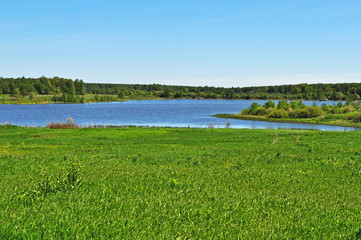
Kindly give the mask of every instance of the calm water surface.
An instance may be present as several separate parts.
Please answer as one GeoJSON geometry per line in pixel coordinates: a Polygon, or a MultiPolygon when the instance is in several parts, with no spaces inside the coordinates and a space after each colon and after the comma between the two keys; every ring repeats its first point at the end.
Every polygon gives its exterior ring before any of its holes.
{"type": "MultiPolygon", "coordinates": [[[[102,103],[72,104],[51,104],[29,105],[4,105],[0,104],[0,124],[7,122],[14,125],[23,126],[44,126],[51,122],[65,122],[67,117],[71,117],[75,123],[82,125],[125,125],[148,126],[195,127],[206,128],[212,126],[216,128],[224,128],[228,121],[231,128],[266,129],[310,129],[321,130],[354,131],[359,129],[355,128],[310,124],[282,123],[214,118],[211,115],[222,113],[238,113],[243,109],[248,108],[254,101],[263,104],[266,100],[131,100],[133,101],[102,103]]],[[[311,105],[312,101],[305,101],[304,104],[311,105]]],[[[316,102],[321,105],[324,102],[316,102]]],[[[332,104],[330,101],[325,103],[332,104]]]]}

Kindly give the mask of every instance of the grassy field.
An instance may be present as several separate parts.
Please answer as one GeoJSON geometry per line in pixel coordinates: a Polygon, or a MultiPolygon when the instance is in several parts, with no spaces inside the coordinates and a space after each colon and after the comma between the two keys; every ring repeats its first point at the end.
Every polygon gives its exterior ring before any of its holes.
{"type": "Polygon", "coordinates": [[[163,239],[327,239],[352,239],[361,234],[361,132],[331,132],[284,130],[189,129],[161,128],[54,129],[0,126],[0,239],[7,239],[163,239]]]}

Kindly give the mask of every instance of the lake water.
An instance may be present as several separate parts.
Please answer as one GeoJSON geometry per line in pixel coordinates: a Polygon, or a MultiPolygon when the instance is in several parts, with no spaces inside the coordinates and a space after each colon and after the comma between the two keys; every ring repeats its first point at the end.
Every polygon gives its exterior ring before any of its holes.
{"type": "MultiPolygon", "coordinates": [[[[222,113],[238,113],[243,109],[248,108],[253,102],[257,102],[262,105],[266,100],[132,100],[132,101],[101,103],[73,104],[51,104],[29,105],[4,105],[0,104],[0,124],[7,123],[20,126],[45,126],[50,122],[65,122],[67,117],[71,117],[78,125],[116,125],[120,126],[124,125],[174,127],[189,127],[206,128],[211,127],[220,128],[224,128],[229,121],[231,128],[266,129],[308,129],[338,131],[356,131],[360,129],[356,128],[310,124],[282,123],[215,118],[210,115],[222,113]]],[[[304,104],[311,105],[313,101],[305,101],[304,104]]],[[[317,104],[323,104],[320,100],[317,104]]],[[[330,101],[325,103],[332,104],[330,101]]]]}

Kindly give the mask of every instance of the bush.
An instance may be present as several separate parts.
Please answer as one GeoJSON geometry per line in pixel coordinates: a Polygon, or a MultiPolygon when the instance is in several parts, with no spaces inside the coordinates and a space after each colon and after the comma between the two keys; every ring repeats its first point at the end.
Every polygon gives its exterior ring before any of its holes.
{"type": "Polygon", "coordinates": [[[319,107],[309,107],[307,108],[306,109],[308,113],[309,117],[309,118],[316,117],[317,117],[323,114],[323,112],[321,108],[319,107]]]}
{"type": "Polygon", "coordinates": [[[333,105],[332,110],[331,108],[330,113],[335,114],[340,114],[341,112],[341,110],[339,106],[335,105],[333,105]]]}
{"type": "Polygon", "coordinates": [[[259,106],[259,104],[255,102],[253,102],[250,107],[251,108],[249,108],[251,113],[254,114],[256,113],[256,111],[259,106]]]}
{"type": "Polygon", "coordinates": [[[276,105],[274,101],[270,100],[271,101],[267,101],[264,105],[265,108],[275,108],[276,105]]]}
{"type": "Polygon", "coordinates": [[[251,114],[249,109],[243,109],[241,112],[242,115],[250,115],[251,114]]]}
{"type": "Polygon", "coordinates": [[[346,115],[346,119],[349,120],[350,120],[357,123],[360,122],[361,122],[361,112],[357,112],[359,113],[348,114],[346,115]]]}
{"type": "Polygon", "coordinates": [[[346,105],[348,106],[344,106],[344,107],[340,109],[342,113],[346,113],[351,112],[355,109],[354,108],[352,105],[346,105]]]}
{"type": "Polygon", "coordinates": [[[278,102],[278,109],[283,109],[287,110],[289,107],[290,106],[287,101],[283,100],[282,100],[278,102]]]}
{"type": "Polygon", "coordinates": [[[298,103],[299,102],[292,100],[294,101],[290,101],[289,106],[290,104],[290,107],[294,110],[298,108],[299,108],[298,103]]]}
{"type": "Polygon", "coordinates": [[[304,108],[307,106],[301,101],[299,101],[298,104],[298,108],[304,108]]]}
{"type": "Polygon", "coordinates": [[[330,108],[326,103],[324,103],[321,105],[321,109],[326,112],[328,112],[330,108]]]}
{"type": "Polygon", "coordinates": [[[259,115],[263,116],[269,114],[271,110],[267,109],[264,107],[260,107],[256,110],[255,115],[259,115]]]}
{"type": "Polygon", "coordinates": [[[273,110],[269,115],[270,118],[288,118],[288,114],[286,110],[282,109],[276,109],[278,110],[273,110]]]}
{"type": "Polygon", "coordinates": [[[291,118],[310,118],[317,117],[323,114],[323,112],[321,108],[319,107],[305,107],[307,108],[299,109],[298,109],[289,114],[291,118]]]}

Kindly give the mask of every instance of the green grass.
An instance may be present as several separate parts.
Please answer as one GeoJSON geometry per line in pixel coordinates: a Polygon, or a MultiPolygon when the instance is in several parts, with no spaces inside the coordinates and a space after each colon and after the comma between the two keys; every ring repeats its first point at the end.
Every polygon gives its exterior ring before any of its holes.
{"type": "Polygon", "coordinates": [[[189,129],[163,128],[54,129],[0,126],[0,239],[77,239],[245,239],[351,239],[356,237],[361,227],[361,132],[331,132],[284,130],[189,129]]]}
{"type": "Polygon", "coordinates": [[[271,122],[279,122],[296,123],[319,124],[332,125],[337,126],[341,126],[361,128],[361,123],[359,122],[355,122],[346,118],[347,114],[326,114],[318,117],[310,118],[270,118],[266,116],[253,115],[231,114],[217,114],[212,116],[222,118],[248,120],[262,121],[271,122]]]}
{"type": "Polygon", "coordinates": [[[0,94],[0,104],[39,104],[56,103],[52,100],[53,96],[54,95],[38,95],[34,96],[31,100],[30,96],[22,96],[14,97],[9,94],[0,94]]]}

